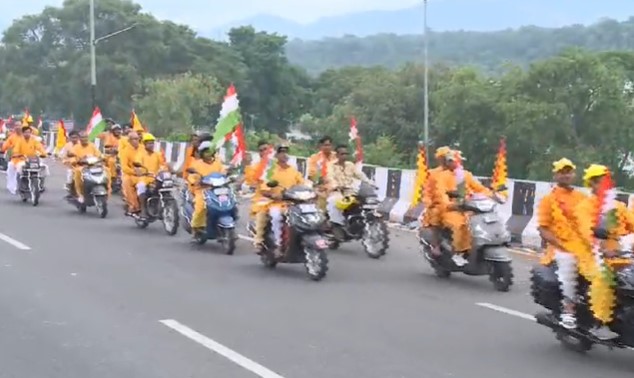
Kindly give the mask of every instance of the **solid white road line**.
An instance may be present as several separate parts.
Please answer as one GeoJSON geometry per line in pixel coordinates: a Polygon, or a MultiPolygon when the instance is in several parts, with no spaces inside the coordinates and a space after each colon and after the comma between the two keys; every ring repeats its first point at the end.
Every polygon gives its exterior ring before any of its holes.
{"type": "Polygon", "coordinates": [[[492,304],[488,303],[476,303],[476,305],[482,307],[486,308],[520,318],[531,321],[536,321],[535,317],[529,314],[510,309],[492,304]]]}
{"type": "Polygon", "coordinates": [[[0,234],[0,240],[1,240],[13,246],[18,249],[23,250],[30,250],[32,249],[28,246],[12,238],[5,234],[1,233],[0,234]]]}
{"type": "Polygon", "coordinates": [[[238,238],[244,240],[251,242],[254,242],[254,239],[251,237],[245,235],[239,234],[238,233],[238,238]]]}
{"type": "Polygon", "coordinates": [[[219,343],[199,333],[175,320],[167,319],[159,322],[170,328],[195,342],[220,355],[249,371],[262,378],[285,378],[259,364],[219,343]]]}

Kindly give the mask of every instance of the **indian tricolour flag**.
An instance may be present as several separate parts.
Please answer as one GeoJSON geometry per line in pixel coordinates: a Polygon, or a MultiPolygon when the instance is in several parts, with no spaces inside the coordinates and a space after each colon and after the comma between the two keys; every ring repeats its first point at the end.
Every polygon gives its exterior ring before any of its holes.
{"type": "Polygon", "coordinates": [[[221,108],[219,117],[212,140],[212,144],[216,146],[219,150],[225,143],[227,138],[241,122],[241,118],[239,110],[239,103],[235,87],[232,83],[228,88],[221,108]]]}
{"type": "Polygon", "coordinates": [[[102,116],[100,109],[96,107],[93,112],[93,114],[88,125],[86,129],[90,141],[93,142],[97,139],[98,136],[106,130],[106,123],[102,116]]]}

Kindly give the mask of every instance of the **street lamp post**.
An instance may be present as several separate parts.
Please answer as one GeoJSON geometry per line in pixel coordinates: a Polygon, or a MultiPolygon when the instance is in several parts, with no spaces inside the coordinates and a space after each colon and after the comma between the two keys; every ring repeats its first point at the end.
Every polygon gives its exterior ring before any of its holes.
{"type": "Polygon", "coordinates": [[[428,158],[429,156],[429,90],[428,85],[429,77],[428,44],[428,37],[427,14],[427,4],[428,0],[424,0],[423,6],[424,18],[424,31],[423,35],[424,53],[424,123],[423,127],[424,135],[425,153],[428,158]]]}
{"type": "Polygon", "coordinates": [[[96,66],[96,46],[99,42],[110,38],[117,35],[128,31],[136,27],[138,25],[135,23],[130,26],[115,32],[106,35],[95,39],[95,0],[90,0],[90,37],[91,81],[91,97],[93,110],[96,106],[96,87],[97,83],[96,66]]]}

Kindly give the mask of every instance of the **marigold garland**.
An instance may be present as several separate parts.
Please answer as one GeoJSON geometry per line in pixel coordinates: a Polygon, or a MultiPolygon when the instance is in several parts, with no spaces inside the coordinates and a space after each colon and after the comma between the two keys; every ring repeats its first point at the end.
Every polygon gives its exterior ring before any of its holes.
{"type": "Polygon", "coordinates": [[[424,188],[429,176],[425,146],[421,145],[419,148],[419,152],[417,162],[417,170],[413,194],[412,203],[412,207],[419,205],[422,201],[424,188]]]}

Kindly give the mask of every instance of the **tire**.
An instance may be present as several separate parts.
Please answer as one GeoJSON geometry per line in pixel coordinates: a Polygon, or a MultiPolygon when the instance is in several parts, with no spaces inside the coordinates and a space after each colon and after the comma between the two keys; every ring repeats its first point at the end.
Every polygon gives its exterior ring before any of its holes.
{"type": "Polygon", "coordinates": [[[235,251],[237,238],[235,229],[223,229],[221,232],[223,233],[224,241],[220,244],[222,244],[223,250],[226,255],[233,255],[235,251]]]}
{"type": "Polygon", "coordinates": [[[36,180],[32,180],[31,184],[30,197],[32,204],[34,207],[38,206],[40,197],[39,184],[37,181],[37,178],[36,180]]]}
{"type": "MultiPolygon", "coordinates": [[[[259,252],[260,260],[265,267],[272,269],[276,267],[278,262],[271,248],[263,247],[259,252]]],[[[270,233],[270,224],[266,231],[265,244],[270,246],[274,244],[271,238],[270,233]]]]}
{"type": "Polygon", "coordinates": [[[328,258],[325,250],[314,250],[306,247],[304,251],[306,260],[305,265],[306,271],[310,279],[314,281],[319,281],[323,279],[326,275],[328,270],[328,258]]]}
{"type": "Polygon", "coordinates": [[[591,341],[584,339],[579,339],[560,331],[556,333],[556,337],[564,348],[573,351],[577,353],[584,354],[592,349],[593,345],[591,341]]]}
{"type": "Polygon", "coordinates": [[[493,283],[496,290],[502,292],[508,292],[513,283],[513,277],[514,277],[511,264],[510,262],[493,262],[491,272],[489,276],[491,282],[493,283]]]}
{"type": "Polygon", "coordinates": [[[99,217],[103,219],[107,216],[108,212],[107,202],[106,197],[105,197],[100,196],[95,198],[95,206],[97,209],[99,217]]]}
{"type": "Polygon", "coordinates": [[[364,232],[362,243],[364,250],[367,256],[373,259],[378,259],[385,255],[389,246],[389,235],[387,225],[383,221],[378,221],[370,224],[366,225],[364,232]],[[380,240],[372,241],[368,240],[367,234],[371,227],[377,227],[377,237],[380,240]],[[373,244],[379,244],[376,246],[373,244]]]}
{"type": "Polygon", "coordinates": [[[136,217],[135,222],[136,226],[140,229],[144,229],[148,227],[149,226],[149,222],[148,220],[144,220],[137,218],[136,217]]]}
{"type": "Polygon", "coordinates": [[[177,234],[180,220],[179,219],[179,211],[176,202],[173,200],[167,204],[167,206],[162,209],[162,221],[165,231],[169,236],[173,236],[177,234]],[[169,217],[170,211],[172,216],[172,222],[166,221],[169,217]]]}
{"type": "Polygon", "coordinates": [[[437,266],[433,266],[434,272],[437,277],[442,278],[446,278],[444,279],[450,278],[452,272],[444,268],[439,265],[435,265],[437,266]]]}

